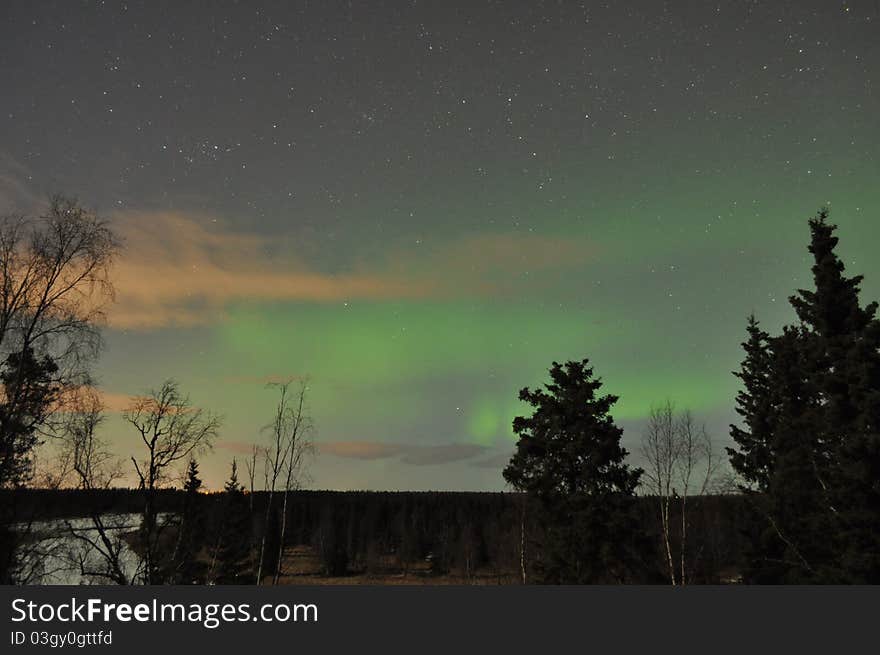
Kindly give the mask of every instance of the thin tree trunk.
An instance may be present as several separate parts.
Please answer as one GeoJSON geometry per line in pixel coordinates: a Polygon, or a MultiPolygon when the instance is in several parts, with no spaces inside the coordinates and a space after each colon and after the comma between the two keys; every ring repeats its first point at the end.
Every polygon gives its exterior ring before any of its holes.
{"type": "Polygon", "coordinates": [[[285,489],[283,497],[281,524],[277,560],[272,584],[277,585],[280,578],[282,566],[282,560],[287,519],[288,490],[285,489]]]}
{"type": "Polygon", "coordinates": [[[660,499],[661,526],[664,542],[671,584],[674,586],[677,584],[675,567],[670,539],[669,497],[665,496],[660,499]]]}
{"type": "Polygon", "coordinates": [[[270,489],[268,495],[266,517],[261,541],[256,578],[256,584],[259,585],[261,584],[266,542],[266,537],[270,526],[272,503],[274,493],[274,489],[270,489]]]}
{"type": "Polygon", "coordinates": [[[680,582],[682,585],[686,584],[686,551],[687,529],[687,509],[686,505],[687,489],[685,489],[685,495],[682,496],[681,507],[681,534],[680,557],[680,582]]]}

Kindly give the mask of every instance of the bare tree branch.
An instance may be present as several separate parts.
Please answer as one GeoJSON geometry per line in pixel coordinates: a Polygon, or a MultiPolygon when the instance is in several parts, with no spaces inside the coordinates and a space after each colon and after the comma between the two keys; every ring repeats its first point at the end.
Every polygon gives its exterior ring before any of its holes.
{"type": "Polygon", "coordinates": [[[697,426],[689,409],[676,414],[673,403],[667,400],[663,405],[651,408],[647,429],[642,438],[641,452],[646,462],[643,484],[649,493],[657,498],[660,519],[661,537],[669,580],[671,585],[686,584],[692,575],[691,558],[688,553],[690,518],[688,501],[691,496],[703,496],[715,485],[721,459],[713,450],[712,441],[704,426],[697,426]],[[672,525],[673,503],[680,512],[677,530],[672,525]],[[677,558],[674,553],[676,540],[678,548],[677,558]],[[695,477],[699,483],[694,486],[695,477]]]}
{"type": "Polygon", "coordinates": [[[221,418],[217,415],[193,406],[188,396],[182,395],[175,380],[166,380],[159,389],[153,390],[147,396],[134,398],[122,417],[134,427],[146,449],[146,453],[140,461],[132,457],[133,462],[145,500],[142,531],[142,547],[145,560],[145,581],[150,585],[160,580],[158,554],[157,550],[160,528],[157,521],[158,513],[155,503],[157,489],[164,483],[176,462],[187,459],[192,455],[203,452],[211,447],[221,425],[221,418]]]}

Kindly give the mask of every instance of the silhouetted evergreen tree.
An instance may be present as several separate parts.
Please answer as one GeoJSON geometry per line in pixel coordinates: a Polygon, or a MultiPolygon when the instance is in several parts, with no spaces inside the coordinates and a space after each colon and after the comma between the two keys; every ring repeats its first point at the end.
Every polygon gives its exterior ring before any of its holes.
{"type": "Polygon", "coordinates": [[[57,380],[58,366],[48,354],[41,357],[35,355],[33,349],[28,347],[23,350],[10,353],[0,366],[0,446],[0,487],[14,488],[27,482],[31,473],[33,451],[38,441],[37,428],[45,422],[61,389],[57,380]]]}
{"type": "MultiPolygon", "coordinates": [[[[46,421],[61,390],[61,385],[58,381],[58,365],[49,355],[35,356],[33,348],[27,347],[21,350],[10,353],[0,365],[0,489],[20,489],[31,479],[33,471],[33,452],[39,441],[38,430],[46,421]]],[[[18,514],[15,497],[0,505],[0,584],[12,584],[19,561],[19,547],[26,538],[26,533],[14,527],[18,523],[25,523],[26,517],[18,514]]]]}
{"type": "Polygon", "coordinates": [[[880,582],[880,437],[880,321],[876,319],[877,302],[861,307],[859,300],[861,276],[846,277],[844,265],[835,252],[837,226],[828,223],[826,209],[810,220],[813,290],[800,290],[789,299],[801,322],[797,327],[787,326],[779,337],[768,337],[750,320],[746,356],[739,376],[745,384],[737,405],[746,428],[731,427],[738,449],[731,451],[731,465],[746,481],[763,493],[754,503],[764,528],[752,530],[752,580],[759,582],[880,582]]]}
{"type": "Polygon", "coordinates": [[[515,417],[512,428],[519,436],[516,451],[504,472],[505,479],[513,486],[539,500],[545,535],[542,551],[544,575],[548,583],[589,583],[629,580],[633,561],[631,548],[638,532],[632,510],[632,500],[641,472],[623,463],[628,452],[619,444],[622,432],[609,413],[611,406],[618,400],[618,396],[597,394],[602,382],[593,378],[593,370],[586,359],[580,362],[570,361],[564,365],[554,362],[550,370],[551,382],[545,390],[523,388],[518,397],[535,408],[531,417],[515,417]]]}
{"type": "Polygon", "coordinates": [[[801,290],[790,299],[800,319],[808,328],[811,338],[805,343],[822,401],[822,412],[817,418],[819,448],[816,459],[830,463],[819,470],[827,477],[822,482],[826,495],[826,504],[836,521],[834,536],[838,542],[838,560],[832,564],[840,571],[839,582],[880,582],[880,323],[876,316],[878,302],[861,307],[859,297],[863,276],[846,277],[844,264],[834,251],[839,241],[834,233],[838,227],[827,222],[827,210],[822,210],[818,216],[810,221],[811,235],[810,251],[814,259],[812,270],[815,287],[813,291],[801,290]]]}
{"type": "Polygon", "coordinates": [[[771,373],[771,355],[769,347],[769,335],[761,329],[755,315],[750,315],[747,324],[748,340],[741,345],[747,354],[739,371],[733,374],[742,380],[743,388],[737,394],[736,411],[743,419],[744,429],[731,424],[731,435],[739,449],[727,448],[732,467],[748,484],[747,488],[765,492],[769,485],[771,460],[770,439],[772,434],[771,373]]]}
{"type": "Polygon", "coordinates": [[[743,417],[745,429],[731,425],[731,434],[739,449],[728,448],[731,465],[744,481],[743,490],[749,497],[753,511],[745,528],[751,542],[744,553],[745,581],[760,583],[797,582],[811,571],[804,548],[817,539],[811,527],[817,504],[816,479],[809,470],[814,446],[809,420],[816,393],[804,371],[806,366],[802,344],[805,335],[802,329],[786,327],[781,336],[771,337],[759,328],[755,317],[750,316],[747,328],[749,338],[743,345],[746,355],[740,372],[733,373],[743,381],[743,388],[737,396],[737,412],[743,417]]]}
{"type": "Polygon", "coordinates": [[[215,580],[219,584],[252,584],[250,569],[250,538],[251,524],[248,500],[237,478],[237,462],[233,460],[230,478],[224,485],[224,517],[218,557],[218,573],[215,580]]]}
{"type": "Polygon", "coordinates": [[[178,584],[191,584],[204,582],[206,570],[206,565],[200,558],[201,552],[205,544],[205,523],[204,508],[200,496],[202,481],[199,477],[198,465],[195,459],[190,459],[187,469],[187,475],[184,484],[185,497],[178,530],[178,540],[174,559],[175,567],[173,578],[178,584]]]}

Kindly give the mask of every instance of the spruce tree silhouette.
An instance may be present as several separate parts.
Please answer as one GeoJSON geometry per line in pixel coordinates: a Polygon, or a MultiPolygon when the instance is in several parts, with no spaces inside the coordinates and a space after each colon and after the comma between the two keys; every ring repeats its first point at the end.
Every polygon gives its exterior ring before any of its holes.
{"type": "Polygon", "coordinates": [[[769,486],[771,458],[769,444],[772,431],[772,407],[771,403],[769,335],[761,327],[753,313],[748,318],[747,331],[749,339],[741,344],[746,354],[740,371],[733,374],[742,381],[743,389],[738,392],[736,400],[736,412],[743,418],[744,428],[731,424],[731,435],[740,449],[726,448],[733,468],[758,491],[766,492],[769,486]]]}
{"type": "Polygon", "coordinates": [[[233,459],[230,477],[224,485],[224,515],[218,559],[219,559],[218,574],[216,580],[217,584],[247,584],[251,583],[250,572],[250,537],[251,525],[248,501],[237,478],[237,463],[233,459]]]}
{"type": "Polygon", "coordinates": [[[729,450],[731,465],[753,491],[759,529],[752,531],[752,546],[746,579],[757,582],[880,583],[880,321],[876,320],[877,302],[862,307],[859,300],[861,276],[846,277],[844,265],[836,253],[836,225],[829,223],[827,209],[810,219],[813,290],[799,290],[789,299],[801,323],[785,327],[782,334],[773,338],[762,331],[751,317],[745,358],[737,374],[745,386],[737,398],[737,410],[743,418],[745,427],[731,426],[731,435],[739,448],[729,450]]]}
{"type": "Polygon", "coordinates": [[[185,493],[184,507],[180,519],[177,542],[173,559],[175,569],[171,578],[178,584],[199,584],[204,582],[207,566],[200,558],[201,552],[205,545],[205,514],[200,492],[202,485],[197,462],[194,458],[189,460],[186,479],[183,486],[185,493]]]}
{"type": "Polygon", "coordinates": [[[32,348],[28,347],[19,352],[11,352],[0,365],[0,387],[3,391],[0,403],[0,486],[15,488],[27,482],[32,472],[33,451],[39,441],[39,427],[45,423],[61,393],[62,387],[58,380],[59,365],[48,355],[37,356],[32,348]]]}
{"type": "Polygon", "coordinates": [[[631,468],[623,462],[628,453],[620,444],[622,432],[608,412],[619,397],[611,395],[600,396],[601,381],[593,378],[593,370],[586,359],[563,364],[554,362],[550,371],[551,382],[542,390],[521,389],[519,398],[536,408],[531,417],[515,417],[512,428],[519,436],[516,451],[503,474],[508,483],[538,501],[545,537],[541,547],[544,579],[550,583],[583,583],[622,582],[630,579],[633,562],[630,550],[638,530],[633,514],[632,497],[642,471],[631,468]]]}

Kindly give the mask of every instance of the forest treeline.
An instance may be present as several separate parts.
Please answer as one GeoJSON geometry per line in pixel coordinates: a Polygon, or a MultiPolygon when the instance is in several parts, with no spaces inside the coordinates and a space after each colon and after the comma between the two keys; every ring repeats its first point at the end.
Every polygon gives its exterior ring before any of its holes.
{"type": "MultiPolygon", "coordinates": [[[[542,563],[540,522],[530,515],[525,495],[514,492],[426,492],[322,491],[302,490],[292,493],[287,509],[289,526],[283,546],[284,552],[303,545],[313,553],[321,574],[330,577],[363,576],[385,579],[389,576],[415,576],[428,582],[440,576],[450,576],[458,581],[497,584],[519,584],[540,581],[542,563]]],[[[740,495],[710,495],[698,499],[691,513],[692,540],[699,545],[689,557],[688,569],[693,572],[693,583],[718,584],[736,582],[745,544],[738,528],[749,509],[740,495]]],[[[240,560],[229,566],[211,551],[225,538],[227,520],[243,525],[228,513],[229,504],[225,492],[198,493],[196,506],[188,506],[186,490],[164,489],[159,500],[163,510],[178,517],[186,516],[198,525],[198,540],[187,568],[191,578],[177,582],[195,584],[231,582],[253,584],[255,554],[242,547],[240,560]],[[220,572],[232,568],[237,570],[234,579],[224,580],[220,572]]],[[[22,516],[34,521],[90,516],[94,514],[139,514],[142,510],[142,495],[139,489],[63,490],[32,489],[0,492],[0,502],[12,502],[13,493],[22,516]]],[[[668,581],[656,501],[653,497],[639,497],[637,515],[645,533],[643,563],[635,574],[640,582],[661,584],[668,581]]],[[[264,518],[269,494],[255,491],[253,505],[248,505],[241,541],[256,545],[267,526],[264,518]]],[[[279,509],[272,513],[268,527],[277,533],[281,518],[279,509]]],[[[269,560],[264,565],[270,573],[278,563],[269,560]]],[[[287,581],[296,582],[296,574],[287,571],[287,581]]]]}
{"type": "Polygon", "coordinates": [[[862,276],[847,276],[834,226],[824,209],[808,221],[812,284],[789,297],[795,320],[771,334],[754,314],[746,319],[738,396],[730,400],[741,420],[730,428],[731,445],[723,453],[691,412],[668,399],[652,407],[640,443],[641,466],[634,466],[613,415],[618,396],[606,393],[588,358],[551,363],[548,380],[518,393],[530,412],[512,419],[517,446],[502,476],[515,494],[406,494],[305,492],[316,431],[308,411],[309,380],[293,378],[271,385],[279,400],[247,456],[233,461],[222,493],[204,494],[198,463],[222,430],[222,416],[194,405],[172,378],[134,398],[122,413],[129,447],[124,458],[112,452],[100,429],[106,412],[91,371],[101,347],[100,327],[113,293],[111,270],[121,246],[109,224],[69,199],[56,198],[40,220],[6,216],[0,223],[0,431],[0,579],[7,584],[39,581],[42,563],[63,561],[85,580],[126,584],[278,584],[293,573],[289,549],[304,546],[318,558],[325,576],[416,568],[439,575],[453,572],[470,580],[490,572],[497,581],[556,583],[880,583],[880,325],[877,302],[861,303],[862,276]],[[47,515],[45,506],[77,506],[78,522],[59,516],[52,539],[37,539],[33,517],[47,515]],[[113,490],[126,477],[138,480],[135,492],[113,490]]]}

